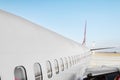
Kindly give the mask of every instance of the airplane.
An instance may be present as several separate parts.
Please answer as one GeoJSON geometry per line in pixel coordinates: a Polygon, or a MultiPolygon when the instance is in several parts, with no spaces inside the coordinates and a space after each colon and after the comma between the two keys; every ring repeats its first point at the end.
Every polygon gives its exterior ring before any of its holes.
{"type": "MultiPolygon", "coordinates": [[[[89,73],[85,75],[86,71],[89,69],[88,67],[91,59],[92,51],[88,48],[85,46],[86,40],[86,27],[85,25],[84,39],[82,44],[79,43],[69,39],[43,27],[29,21],[25,19],[15,15],[2,10],[0,10],[0,80],[83,80],[89,73]]],[[[109,71],[107,67],[107,69],[109,73],[113,72],[118,71],[115,67],[115,69],[112,68],[112,71],[109,71]]],[[[104,69],[102,73],[104,73],[104,69]]],[[[92,70],[90,73],[93,72],[92,70]]]]}

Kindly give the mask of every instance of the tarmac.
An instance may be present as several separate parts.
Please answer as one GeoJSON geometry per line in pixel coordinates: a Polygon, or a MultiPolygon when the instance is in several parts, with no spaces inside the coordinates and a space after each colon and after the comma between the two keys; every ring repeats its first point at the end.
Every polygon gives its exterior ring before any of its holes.
{"type": "Polygon", "coordinates": [[[94,67],[95,66],[120,66],[120,53],[115,53],[101,52],[94,52],[92,56],[92,59],[90,63],[90,66],[94,67]]]}

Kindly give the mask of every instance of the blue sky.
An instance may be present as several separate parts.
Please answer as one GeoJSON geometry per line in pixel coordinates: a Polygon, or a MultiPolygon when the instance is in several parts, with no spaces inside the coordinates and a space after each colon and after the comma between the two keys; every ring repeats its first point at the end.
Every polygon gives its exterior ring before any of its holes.
{"type": "Polygon", "coordinates": [[[119,46],[120,44],[120,36],[119,38],[120,32],[120,0],[0,0],[0,9],[7,11],[14,14],[22,17],[37,24],[41,25],[62,35],[76,41],[81,43],[83,38],[83,34],[85,22],[86,19],[87,21],[87,46],[91,46],[93,41],[95,42],[96,47],[107,46],[119,46]]]}

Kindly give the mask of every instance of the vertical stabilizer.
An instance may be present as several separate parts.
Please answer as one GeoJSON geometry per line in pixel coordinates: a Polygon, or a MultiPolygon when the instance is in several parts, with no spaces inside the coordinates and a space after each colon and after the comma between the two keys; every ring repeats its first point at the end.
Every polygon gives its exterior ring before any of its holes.
{"type": "Polygon", "coordinates": [[[87,21],[85,21],[85,25],[84,32],[84,36],[82,44],[83,46],[86,45],[86,31],[87,21]]]}

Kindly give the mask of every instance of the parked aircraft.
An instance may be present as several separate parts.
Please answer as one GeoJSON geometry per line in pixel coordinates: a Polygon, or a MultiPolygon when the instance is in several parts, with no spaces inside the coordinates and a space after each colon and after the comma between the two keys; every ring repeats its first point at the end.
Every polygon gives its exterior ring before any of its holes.
{"type": "MultiPolygon", "coordinates": [[[[89,49],[84,45],[86,41],[86,40],[85,36],[82,45],[74,41],[60,35],[43,27],[33,23],[27,20],[20,17],[4,11],[2,10],[0,10],[0,75],[1,79],[0,80],[79,80],[85,78],[86,69],[88,69],[88,68],[92,53],[91,53],[90,49],[89,49]]],[[[85,30],[84,37],[86,33],[86,28],[85,30]]],[[[115,71],[117,70],[112,70],[115,71]]]]}

